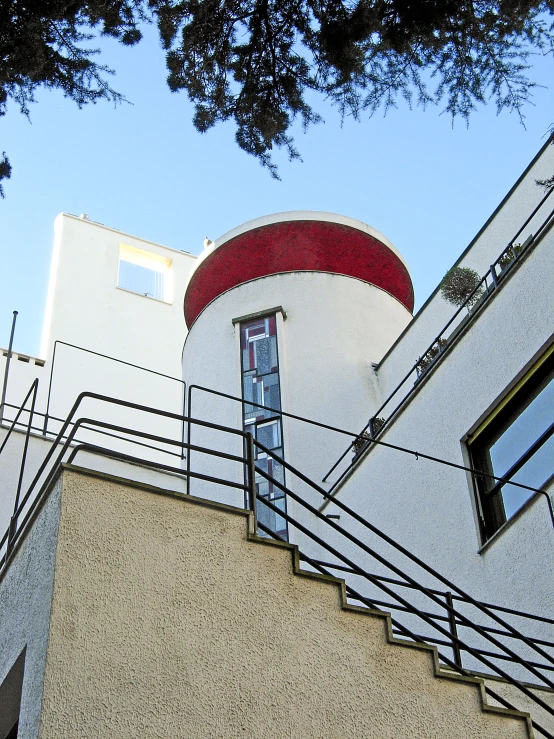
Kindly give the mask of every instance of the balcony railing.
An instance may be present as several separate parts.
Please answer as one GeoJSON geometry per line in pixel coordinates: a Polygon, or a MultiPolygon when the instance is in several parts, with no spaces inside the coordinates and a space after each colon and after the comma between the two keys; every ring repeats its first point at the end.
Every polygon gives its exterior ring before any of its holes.
{"type": "Polygon", "coordinates": [[[333,482],[331,490],[335,489],[349,473],[352,467],[371,446],[373,441],[388,427],[412,396],[418,391],[421,384],[438,365],[484,308],[499,288],[532,250],[546,231],[554,222],[554,209],[550,210],[534,232],[522,244],[517,241],[526,228],[547,204],[554,190],[550,189],[542,199],[463,303],[429,345],[374,414],[352,443],[344,451],[324,476],[323,482],[329,481],[334,472],[341,468],[338,476],[333,482]],[[354,457],[346,463],[342,464],[351,452],[354,457]]]}

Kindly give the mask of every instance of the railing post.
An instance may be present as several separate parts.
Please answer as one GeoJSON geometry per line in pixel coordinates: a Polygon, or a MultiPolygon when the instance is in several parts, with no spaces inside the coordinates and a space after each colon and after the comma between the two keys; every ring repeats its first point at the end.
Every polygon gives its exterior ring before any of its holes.
{"type": "Polygon", "coordinates": [[[496,268],[495,264],[491,264],[493,265],[490,265],[490,272],[492,281],[494,288],[497,288],[498,284],[498,278],[496,272],[496,268]]]}
{"type": "Polygon", "coordinates": [[[8,538],[6,544],[6,559],[8,558],[12,550],[17,528],[17,518],[15,515],[11,517],[9,527],[8,538]]]}
{"type": "Polygon", "coordinates": [[[14,335],[16,322],[18,311],[13,311],[13,315],[11,331],[6,361],[0,405],[0,424],[3,420],[4,410],[8,379],[10,362],[11,360],[14,335]]]}
{"type": "Polygon", "coordinates": [[[368,423],[368,427],[369,435],[371,439],[374,439],[375,435],[374,423],[374,419],[375,418],[371,417],[368,423]]]}
{"type": "Polygon", "coordinates": [[[186,410],[188,415],[187,418],[187,443],[186,466],[186,494],[190,495],[190,481],[191,461],[191,451],[190,447],[191,441],[191,422],[190,420],[191,416],[192,394],[193,385],[189,385],[188,392],[188,401],[186,410]]]}
{"type": "Polygon", "coordinates": [[[257,533],[257,494],[255,476],[255,449],[253,437],[251,433],[246,433],[245,437],[247,477],[247,507],[253,513],[255,530],[257,533]]]}
{"type": "Polygon", "coordinates": [[[456,617],[452,610],[454,607],[452,593],[449,591],[445,591],[445,598],[448,608],[448,619],[450,632],[453,638],[452,641],[452,650],[455,664],[461,668],[462,666],[462,658],[460,649],[457,641],[458,635],[457,630],[456,617]]]}

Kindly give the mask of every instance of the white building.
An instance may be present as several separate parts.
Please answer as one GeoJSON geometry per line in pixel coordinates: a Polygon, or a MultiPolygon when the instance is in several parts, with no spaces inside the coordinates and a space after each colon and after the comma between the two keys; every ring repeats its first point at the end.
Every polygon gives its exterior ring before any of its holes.
{"type": "MultiPolygon", "coordinates": [[[[63,687],[65,621],[56,621],[69,607],[84,614],[75,621],[77,655],[91,635],[85,569],[69,573],[85,539],[117,529],[117,559],[138,551],[133,529],[153,545],[180,510],[149,508],[153,530],[132,518],[133,497],[120,491],[122,482],[139,497],[155,489],[210,502],[200,509],[214,525],[197,540],[185,524],[168,542],[167,557],[179,557],[182,536],[213,552],[213,564],[202,557],[192,570],[203,565],[227,598],[225,608],[235,613],[236,600],[227,583],[245,576],[226,567],[225,583],[213,573],[232,552],[218,549],[216,532],[226,530],[221,503],[239,510],[256,499],[259,542],[275,537],[298,545],[303,569],[345,578],[348,603],[391,612],[394,637],[437,645],[442,678],[458,671],[477,689],[476,674],[487,677],[483,705],[530,712],[534,728],[523,715],[497,713],[505,723],[490,730],[493,736],[535,735],[554,736],[554,589],[553,442],[554,424],[554,201],[534,184],[554,169],[554,147],[545,145],[454,266],[474,269],[484,279],[466,306],[455,308],[437,290],[414,318],[410,273],[400,253],[384,236],[362,222],[332,214],[300,211],[267,216],[238,227],[211,244],[198,258],[64,214],[58,219],[40,359],[12,356],[2,436],[35,376],[41,378],[20,495],[23,505],[3,542],[0,595],[9,605],[1,616],[0,696],[12,692],[11,712],[29,737],[56,736],[57,701],[68,696],[67,726],[100,696],[101,669],[90,667],[90,695],[87,699],[63,687]],[[52,440],[81,392],[97,394],[83,400],[72,419],[86,418],[73,439],[90,445],[84,449],[52,440]],[[87,513],[72,519],[83,493],[103,514],[87,535],[87,513]],[[31,566],[41,567],[46,590],[33,581],[19,593],[16,583],[31,566]],[[104,484],[121,504],[112,521],[105,497],[95,495],[104,484]],[[35,593],[41,618],[25,616],[25,601],[35,593]],[[75,587],[83,602],[68,600],[67,587],[75,587]],[[182,421],[186,383],[189,422],[182,421]],[[50,565],[35,563],[38,551],[50,565]]],[[[342,730],[327,717],[313,732],[299,717],[305,711],[322,714],[320,699],[277,701],[279,716],[260,708],[270,687],[246,691],[262,717],[260,725],[220,719],[238,699],[221,690],[221,703],[207,710],[210,729],[201,729],[175,694],[166,720],[154,710],[151,727],[139,719],[128,690],[118,682],[109,689],[129,721],[123,725],[109,706],[76,737],[99,733],[129,736],[278,735],[319,736],[370,736],[356,691],[341,693],[353,721],[342,730]],[[286,722],[280,723],[286,702],[295,706],[286,722]],[[191,734],[179,723],[187,714],[191,734]]],[[[163,624],[151,623],[138,638],[146,649],[144,673],[137,653],[126,644],[110,611],[107,629],[117,644],[117,661],[137,669],[137,692],[144,697],[153,689],[149,678],[168,638],[163,624]]],[[[0,454],[0,471],[7,491],[0,510],[2,528],[9,526],[25,440],[26,412],[0,454]]],[[[398,726],[380,697],[375,707],[375,736],[431,736],[427,715],[398,726]]],[[[323,692],[340,680],[330,668],[331,658],[346,660],[335,627],[312,648],[323,692]]],[[[221,615],[205,613],[197,641],[215,639],[222,656],[238,636],[221,615]]],[[[488,730],[467,724],[460,706],[458,723],[450,716],[436,736],[486,736],[488,730]]],[[[253,603],[252,631],[260,641],[260,665],[272,660],[271,635],[253,603]]],[[[133,559],[124,611],[133,621],[140,568],[133,559]]],[[[98,585],[103,610],[114,599],[112,563],[94,564],[109,573],[98,585]]],[[[284,662],[281,685],[307,676],[279,653],[284,662]]],[[[143,562],[145,582],[166,577],[150,560],[143,562]]],[[[199,683],[187,681],[189,695],[202,695],[210,669],[199,683]]],[[[275,643],[300,644],[275,626],[275,643]]],[[[12,719],[0,725],[0,739],[11,735],[12,719]]],[[[433,720],[448,715],[439,696],[433,720]]],[[[276,604],[269,622],[288,620],[276,604]]],[[[168,622],[177,617],[172,600],[165,604],[168,622]]],[[[181,660],[189,647],[176,640],[181,660]]],[[[167,681],[180,680],[169,669],[167,681]]]]}

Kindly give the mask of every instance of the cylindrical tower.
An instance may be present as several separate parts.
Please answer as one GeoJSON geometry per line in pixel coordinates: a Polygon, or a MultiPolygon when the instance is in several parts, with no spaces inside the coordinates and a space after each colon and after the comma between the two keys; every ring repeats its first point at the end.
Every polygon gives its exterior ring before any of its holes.
{"type": "MultiPolygon", "coordinates": [[[[371,363],[378,362],[412,317],[413,289],[407,266],[396,248],[380,233],[362,222],[330,213],[295,211],[263,217],[239,226],[210,245],[200,257],[189,280],[184,299],[185,317],[189,331],[183,351],[183,369],[185,381],[244,399],[245,403],[231,401],[199,390],[192,390],[191,416],[251,431],[261,442],[317,481],[349,441],[345,437],[296,421],[290,421],[265,408],[274,408],[359,432],[380,403],[371,363]],[[265,407],[247,405],[250,400],[265,407]]],[[[207,438],[195,430],[196,441],[207,438]]],[[[236,504],[236,495],[224,499],[236,504]]]]}

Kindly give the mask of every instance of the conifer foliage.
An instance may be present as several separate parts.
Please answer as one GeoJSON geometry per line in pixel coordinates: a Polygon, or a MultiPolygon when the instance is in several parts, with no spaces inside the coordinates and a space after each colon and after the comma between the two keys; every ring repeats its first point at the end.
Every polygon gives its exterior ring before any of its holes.
{"type": "MultiPolygon", "coordinates": [[[[195,106],[194,125],[203,133],[219,121],[234,120],[237,144],[277,175],[271,155],[273,147],[283,147],[291,158],[299,157],[291,135],[291,125],[298,118],[305,127],[321,120],[312,103],[314,91],[336,103],[342,114],[358,117],[395,106],[401,97],[414,105],[440,104],[447,113],[467,119],[478,104],[493,100],[498,110],[511,109],[521,114],[535,84],[527,75],[529,57],[533,52],[552,53],[554,48],[554,0],[25,0],[0,0],[0,115],[4,114],[10,100],[27,116],[36,90],[42,86],[59,89],[80,106],[104,99],[118,103],[125,98],[108,84],[110,70],[99,62],[93,41],[98,35],[112,36],[127,46],[140,42],[142,23],[156,23],[167,60],[169,89],[184,90],[195,106]]],[[[0,159],[0,180],[10,176],[9,161],[0,159]]]]}

